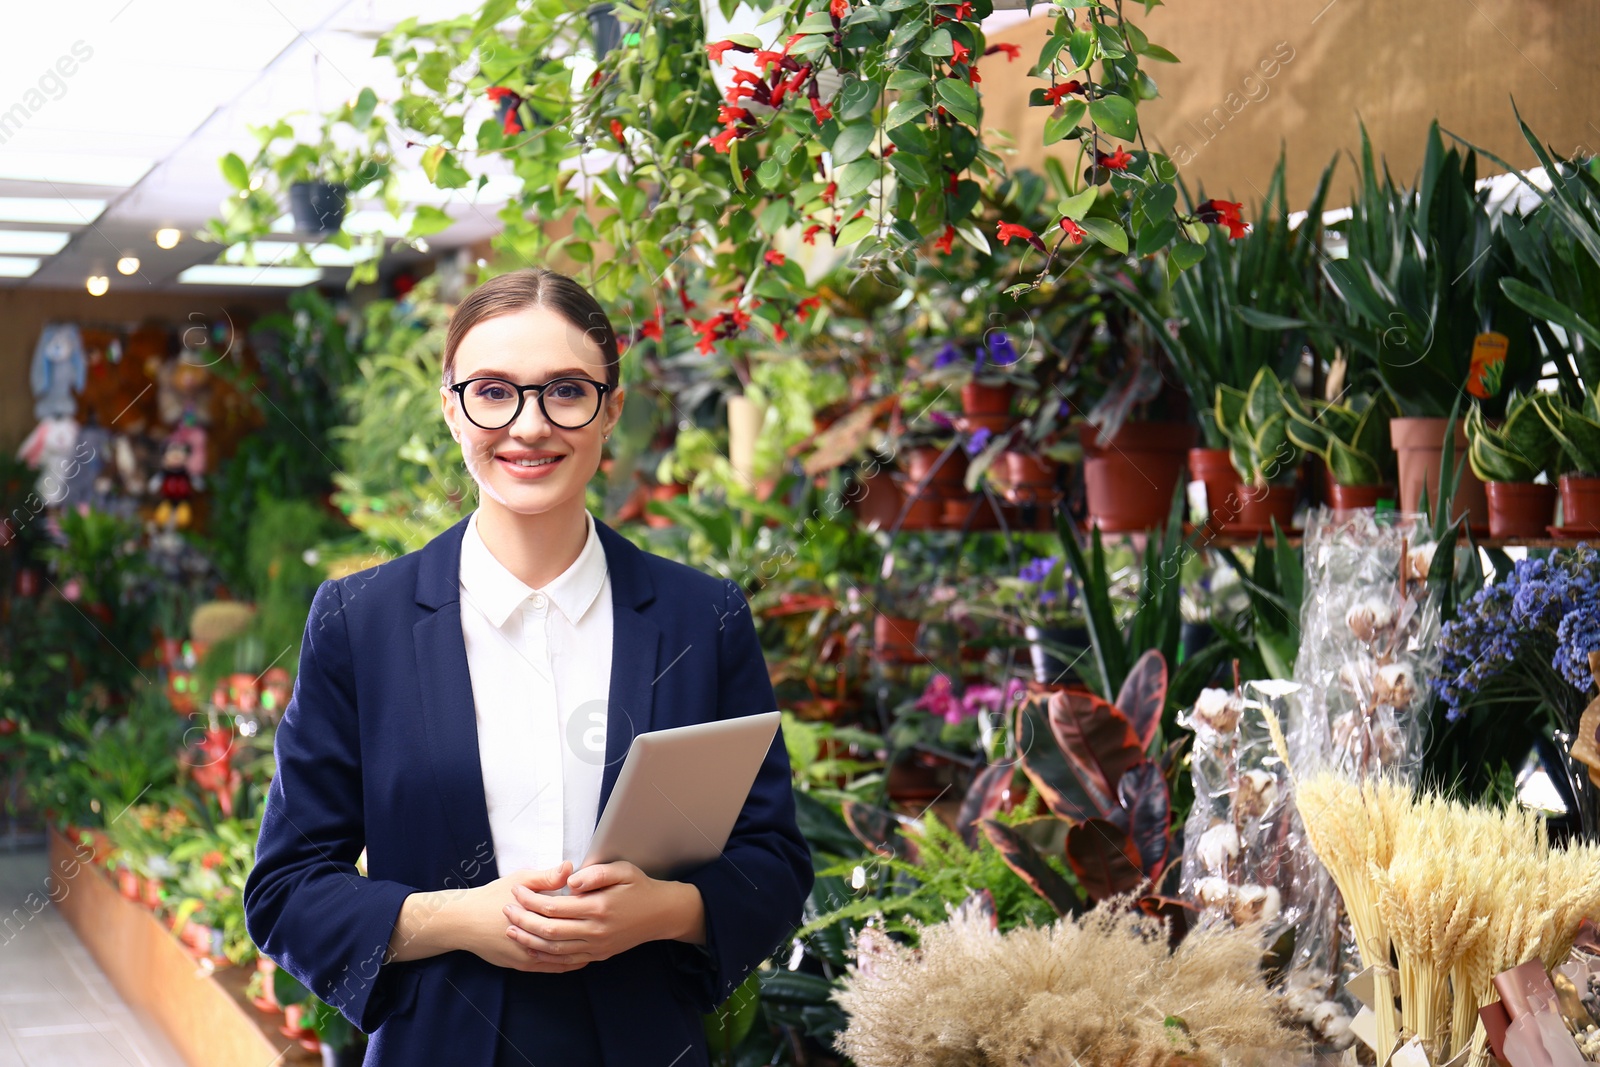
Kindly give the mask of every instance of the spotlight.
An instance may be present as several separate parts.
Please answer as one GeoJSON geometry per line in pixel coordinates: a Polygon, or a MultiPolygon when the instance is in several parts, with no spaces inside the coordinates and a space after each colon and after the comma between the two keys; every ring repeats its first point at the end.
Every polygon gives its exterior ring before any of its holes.
{"type": "Polygon", "coordinates": [[[137,256],[130,255],[126,255],[118,259],[116,264],[116,268],[121,275],[132,275],[138,272],[140,265],[140,261],[137,256]]]}
{"type": "Polygon", "coordinates": [[[109,280],[108,276],[92,275],[87,278],[86,283],[87,292],[91,295],[96,297],[104,295],[109,290],[109,280]]]}
{"type": "Polygon", "coordinates": [[[181,231],[175,228],[163,228],[156,231],[155,238],[156,244],[163,249],[170,249],[176,246],[181,238],[181,231]]]}

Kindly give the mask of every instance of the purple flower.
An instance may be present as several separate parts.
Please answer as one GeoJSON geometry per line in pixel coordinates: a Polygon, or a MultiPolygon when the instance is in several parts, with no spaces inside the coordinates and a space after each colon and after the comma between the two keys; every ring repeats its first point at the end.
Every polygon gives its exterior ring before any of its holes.
{"type": "Polygon", "coordinates": [[[938,411],[930,411],[928,414],[929,421],[943,429],[952,429],[954,424],[951,418],[947,415],[938,411]]]}
{"type": "Polygon", "coordinates": [[[1021,580],[1034,584],[1044,581],[1060,558],[1058,555],[1049,557],[1036,558],[1023,565],[1018,575],[1021,580]]]}
{"type": "Polygon", "coordinates": [[[997,366],[1008,366],[1017,362],[1019,356],[1006,332],[1002,330],[989,332],[986,338],[987,347],[990,360],[997,366]]]}
{"type": "Polygon", "coordinates": [[[995,713],[1003,713],[1020,701],[1025,692],[1025,686],[1020,679],[1009,679],[1004,688],[991,685],[979,685],[969,686],[961,698],[962,710],[969,716],[975,716],[984,711],[995,713]]]}
{"type": "Polygon", "coordinates": [[[993,435],[991,430],[986,427],[980,427],[971,433],[964,445],[965,450],[969,456],[974,456],[983,450],[993,435]]]}
{"type": "Polygon", "coordinates": [[[1600,650],[1600,604],[1592,600],[1564,617],[1558,627],[1557,638],[1560,643],[1552,664],[1564,678],[1581,692],[1587,692],[1594,684],[1594,677],[1589,667],[1588,658],[1590,652],[1600,650]]]}
{"type": "Polygon", "coordinates": [[[938,369],[960,361],[965,357],[959,348],[952,343],[947,342],[934,358],[932,369],[938,369]]]}

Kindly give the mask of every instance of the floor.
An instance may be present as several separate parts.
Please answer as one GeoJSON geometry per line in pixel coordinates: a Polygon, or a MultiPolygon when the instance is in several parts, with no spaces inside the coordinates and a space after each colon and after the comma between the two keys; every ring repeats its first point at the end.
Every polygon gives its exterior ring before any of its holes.
{"type": "Polygon", "coordinates": [[[71,928],[47,902],[48,856],[41,850],[18,852],[0,851],[0,1025],[0,1067],[184,1067],[184,1061],[156,1026],[122,1001],[71,928]]]}

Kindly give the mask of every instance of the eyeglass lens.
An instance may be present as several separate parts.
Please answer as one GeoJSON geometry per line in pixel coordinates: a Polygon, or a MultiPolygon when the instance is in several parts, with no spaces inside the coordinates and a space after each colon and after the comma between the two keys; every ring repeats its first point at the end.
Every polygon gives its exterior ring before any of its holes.
{"type": "MultiPolygon", "coordinates": [[[[600,405],[601,391],[593,382],[576,378],[564,378],[549,382],[540,397],[545,417],[555,426],[568,429],[580,428],[594,418],[600,405]]],[[[465,412],[473,422],[484,428],[500,428],[511,423],[518,413],[519,391],[515,385],[503,380],[485,378],[468,383],[462,393],[465,412]]]]}

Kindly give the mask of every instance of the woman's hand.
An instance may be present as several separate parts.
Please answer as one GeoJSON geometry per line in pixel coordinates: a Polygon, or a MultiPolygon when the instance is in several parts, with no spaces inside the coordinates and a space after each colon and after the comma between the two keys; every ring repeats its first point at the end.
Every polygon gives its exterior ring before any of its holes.
{"type": "Polygon", "coordinates": [[[513,877],[514,905],[505,909],[505,916],[512,924],[508,933],[518,951],[528,954],[541,965],[531,969],[572,970],[597,960],[606,959],[648,941],[668,939],[700,944],[705,942],[704,907],[698,888],[688,883],[651,879],[630,862],[619,862],[588,867],[567,880],[570,896],[543,895],[525,879],[513,877]]]}
{"type": "Polygon", "coordinates": [[[527,892],[556,889],[565,884],[573,869],[566,861],[560,867],[546,870],[520,870],[476,888],[414,893],[405,899],[392,937],[389,960],[405,960],[425,958],[456,950],[467,950],[498,966],[527,971],[563,971],[573,969],[572,965],[541,961],[510,936],[506,911],[515,906],[514,887],[527,892]]]}

